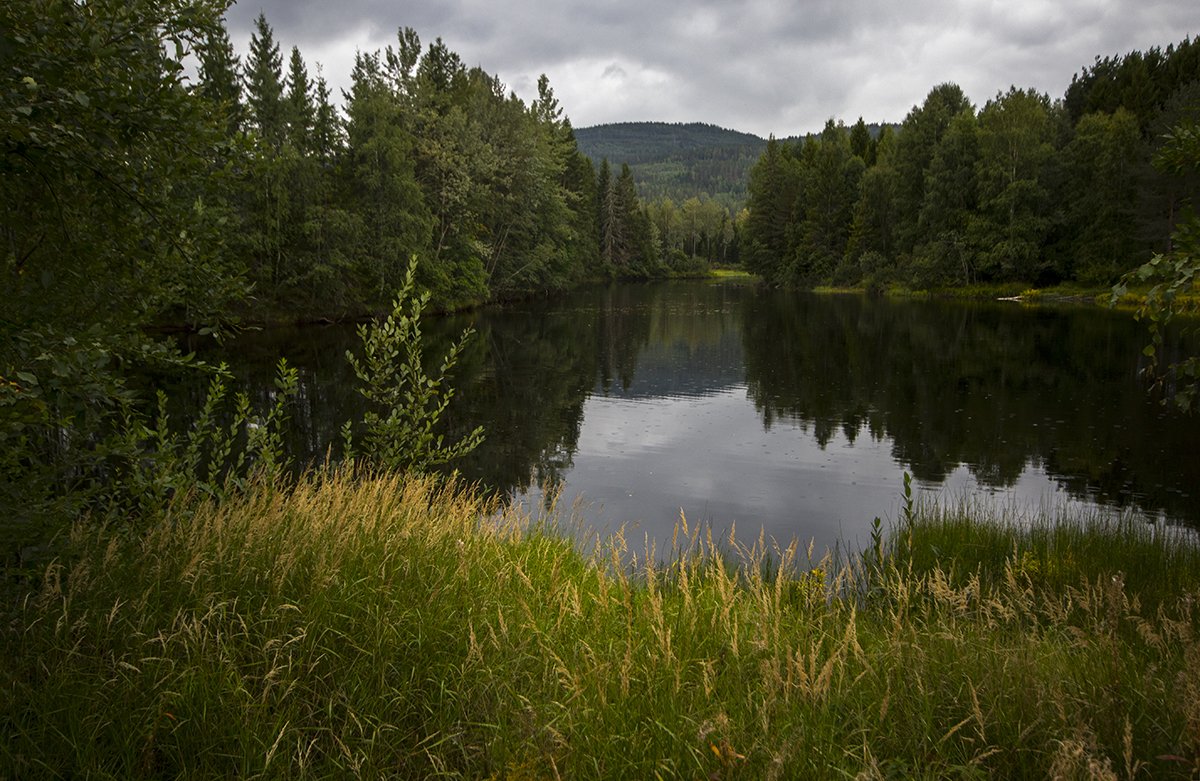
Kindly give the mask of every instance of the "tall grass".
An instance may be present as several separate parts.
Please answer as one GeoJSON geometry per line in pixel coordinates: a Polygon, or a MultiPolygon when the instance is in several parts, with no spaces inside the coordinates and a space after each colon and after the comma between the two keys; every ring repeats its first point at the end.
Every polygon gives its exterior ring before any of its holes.
{"type": "Polygon", "coordinates": [[[159,778],[163,777],[774,778],[1188,778],[1200,768],[1200,646],[1196,639],[1200,553],[1186,540],[1113,526],[1096,542],[1085,518],[1062,538],[1052,522],[1008,525],[971,517],[975,510],[924,508],[876,554],[839,568],[800,549],[721,542],[682,521],[667,560],[631,554],[620,536],[587,555],[544,522],[490,506],[470,491],[426,480],[326,473],[287,491],[259,490],[224,505],[172,511],[163,525],[136,535],[82,527],[5,629],[0,714],[0,777],[159,778]]]}

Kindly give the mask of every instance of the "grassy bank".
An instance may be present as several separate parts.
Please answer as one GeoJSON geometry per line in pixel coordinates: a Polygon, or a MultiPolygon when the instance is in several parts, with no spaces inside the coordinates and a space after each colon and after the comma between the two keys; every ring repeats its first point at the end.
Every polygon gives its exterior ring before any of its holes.
{"type": "Polygon", "coordinates": [[[334,475],[307,480],[291,492],[259,490],[224,507],[172,512],[166,525],[138,534],[82,527],[36,591],[19,599],[4,627],[0,707],[0,776],[4,778],[318,777],[623,778],[1193,777],[1200,757],[1200,644],[1196,638],[1200,553],[1187,541],[1160,530],[1112,524],[1092,531],[1091,518],[1034,519],[1009,527],[977,508],[918,510],[916,521],[851,568],[807,560],[805,551],[729,548],[681,525],[668,565],[631,557],[620,538],[584,557],[566,538],[515,514],[498,514],[472,494],[400,478],[358,479],[334,475]]]}

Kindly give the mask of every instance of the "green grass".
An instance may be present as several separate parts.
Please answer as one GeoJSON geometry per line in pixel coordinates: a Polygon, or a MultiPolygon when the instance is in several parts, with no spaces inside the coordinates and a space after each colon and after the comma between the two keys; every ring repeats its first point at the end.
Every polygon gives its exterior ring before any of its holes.
{"type": "Polygon", "coordinates": [[[813,288],[811,292],[824,295],[860,295],[865,293],[866,289],[862,287],[854,287],[825,285],[821,285],[813,288]]]}
{"type": "Polygon", "coordinates": [[[918,508],[915,522],[881,543],[884,554],[838,568],[795,547],[736,546],[682,525],[664,563],[631,550],[619,536],[586,555],[548,524],[491,506],[471,492],[416,479],[358,477],[335,473],[314,477],[287,491],[260,489],[223,506],[176,507],[163,525],[138,534],[80,526],[65,553],[4,624],[0,711],[0,778],[454,777],[477,778],[1190,778],[1200,766],[1200,657],[1196,603],[1200,554],[1183,535],[1073,516],[1006,521],[975,507],[918,508]]]}
{"type": "Polygon", "coordinates": [[[709,277],[725,280],[727,279],[732,280],[750,280],[757,279],[757,276],[747,271],[733,268],[712,268],[708,273],[709,277]]]}

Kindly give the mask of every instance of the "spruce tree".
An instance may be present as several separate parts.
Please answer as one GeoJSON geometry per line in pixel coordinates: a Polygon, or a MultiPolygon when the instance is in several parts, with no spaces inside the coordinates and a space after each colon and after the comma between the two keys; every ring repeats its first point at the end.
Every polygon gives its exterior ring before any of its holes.
{"type": "Polygon", "coordinates": [[[852,154],[856,155],[868,165],[873,164],[872,141],[869,131],[861,115],[851,129],[849,140],[852,154]]]}
{"type": "Polygon", "coordinates": [[[336,109],[330,101],[331,91],[323,76],[318,75],[314,89],[315,105],[311,149],[321,163],[327,166],[331,164],[343,141],[343,133],[339,116],[336,109]]]}
{"type": "Polygon", "coordinates": [[[605,157],[602,161],[597,177],[596,190],[596,208],[599,242],[600,257],[605,266],[612,268],[615,242],[615,235],[611,232],[612,224],[612,184],[611,169],[608,161],[605,157]]]}
{"type": "Polygon", "coordinates": [[[282,143],[286,128],[283,89],[282,61],[278,44],[274,41],[273,32],[266,19],[265,14],[260,13],[255,22],[255,31],[252,35],[245,76],[250,121],[259,135],[271,145],[277,147],[282,143]]]}
{"type": "Polygon", "coordinates": [[[199,65],[198,72],[199,87],[198,93],[212,104],[214,111],[225,118],[227,134],[232,136],[241,130],[244,114],[242,103],[242,93],[238,75],[240,64],[223,21],[210,29],[198,48],[199,65]]]}
{"type": "Polygon", "coordinates": [[[285,101],[288,140],[295,149],[306,152],[313,147],[312,133],[315,120],[315,110],[312,98],[312,88],[304,61],[298,48],[293,45],[290,58],[285,101]]]}

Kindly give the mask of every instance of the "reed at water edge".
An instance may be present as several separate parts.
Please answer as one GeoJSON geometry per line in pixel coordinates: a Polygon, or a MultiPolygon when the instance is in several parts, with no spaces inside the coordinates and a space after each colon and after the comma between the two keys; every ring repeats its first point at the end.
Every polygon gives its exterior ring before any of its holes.
{"type": "Polygon", "coordinates": [[[922,506],[863,556],[838,564],[797,546],[737,545],[680,521],[673,550],[661,557],[632,554],[620,535],[587,554],[553,522],[498,509],[468,488],[416,477],[357,475],[331,469],[283,490],[264,486],[223,505],[179,503],[160,526],[138,532],[82,525],[33,591],[19,595],[2,631],[0,778],[381,778],[1192,778],[1200,771],[1200,643],[1197,639],[1200,548],[1183,532],[1064,512],[1014,520],[974,505],[922,506]]]}

